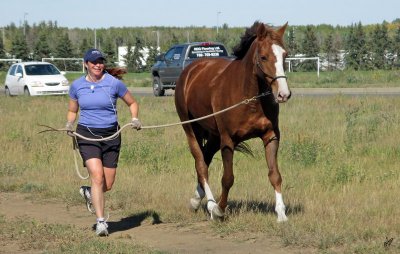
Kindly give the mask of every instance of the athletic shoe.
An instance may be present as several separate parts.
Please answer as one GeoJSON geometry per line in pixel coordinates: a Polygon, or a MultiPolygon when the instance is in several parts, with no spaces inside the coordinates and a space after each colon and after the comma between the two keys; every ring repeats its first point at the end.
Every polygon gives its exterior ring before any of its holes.
{"type": "Polygon", "coordinates": [[[81,196],[85,199],[86,204],[88,211],[94,214],[95,212],[95,210],[92,203],[91,196],[91,192],[90,194],[91,188],[92,187],[86,186],[81,186],[79,191],[81,196]]]}
{"type": "Polygon", "coordinates": [[[99,236],[108,236],[109,234],[107,228],[108,228],[108,224],[104,221],[99,221],[98,223],[97,221],[96,228],[96,234],[99,236]]]}

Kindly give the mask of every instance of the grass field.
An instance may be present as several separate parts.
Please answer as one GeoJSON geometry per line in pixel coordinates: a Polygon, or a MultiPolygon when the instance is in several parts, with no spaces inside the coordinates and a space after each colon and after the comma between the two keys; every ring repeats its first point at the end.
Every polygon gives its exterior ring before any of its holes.
{"type": "MultiPolygon", "coordinates": [[[[280,124],[282,136],[279,157],[279,164],[283,179],[283,196],[288,209],[288,223],[276,224],[276,216],[273,211],[274,193],[269,183],[262,144],[259,140],[251,140],[249,144],[254,152],[254,158],[238,153],[234,157],[235,183],[230,193],[228,219],[221,223],[210,223],[216,235],[222,237],[238,233],[263,234],[279,237],[284,245],[301,248],[315,248],[321,253],[400,253],[400,137],[400,100],[396,97],[367,97],[334,96],[330,97],[294,97],[287,103],[281,105],[280,124]],[[394,242],[387,243],[392,237],[394,242]]],[[[0,192],[17,192],[33,194],[36,199],[52,198],[73,205],[81,204],[81,198],[77,193],[78,186],[87,183],[77,177],[74,169],[70,138],[64,134],[58,133],[36,134],[42,129],[37,125],[44,124],[59,128],[64,126],[68,97],[4,97],[0,99],[1,128],[0,145],[3,158],[0,162],[0,192]]],[[[189,152],[182,127],[160,129],[148,129],[137,132],[129,130],[123,133],[123,144],[115,189],[107,195],[107,208],[111,211],[122,211],[128,215],[153,211],[165,222],[178,223],[184,225],[208,218],[204,212],[193,214],[186,209],[188,202],[194,191],[196,180],[193,160],[189,152]]],[[[83,235],[70,227],[53,228],[52,224],[42,228],[30,220],[10,221],[0,231],[0,239],[11,234],[22,238],[21,232],[33,227],[40,228],[43,239],[50,239],[57,244],[54,248],[56,253],[69,249],[79,252],[92,251],[114,253],[123,253],[133,249],[140,253],[150,252],[147,246],[117,245],[112,242],[104,242],[99,246],[98,238],[83,235]]],[[[140,104],[140,118],[145,126],[177,122],[178,118],[174,108],[173,97],[156,98],[152,97],[137,98],[140,104]]],[[[221,156],[217,155],[210,167],[210,183],[215,196],[219,196],[222,169],[221,156]]],[[[121,125],[129,122],[128,110],[119,102],[119,114],[121,125]]],[[[5,222],[5,218],[0,215],[0,221],[5,222]]]]}

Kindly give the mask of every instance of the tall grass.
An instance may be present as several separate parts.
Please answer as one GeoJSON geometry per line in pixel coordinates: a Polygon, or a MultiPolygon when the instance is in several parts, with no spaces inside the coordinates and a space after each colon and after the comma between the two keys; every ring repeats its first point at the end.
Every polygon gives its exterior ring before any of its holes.
{"type": "MultiPolygon", "coordinates": [[[[228,237],[240,232],[248,234],[263,234],[281,237],[283,244],[300,248],[315,248],[322,253],[398,253],[400,249],[400,174],[399,170],[400,160],[400,102],[397,97],[362,97],[335,96],[331,97],[294,97],[287,103],[281,105],[280,124],[282,137],[280,146],[279,163],[283,179],[283,193],[288,212],[289,222],[277,224],[274,210],[274,193],[269,181],[262,143],[258,139],[248,142],[254,153],[254,159],[236,152],[234,160],[235,183],[230,193],[227,220],[221,223],[210,223],[217,235],[228,237]],[[390,238],[395,238],[390,246],[384,242],[390,238]]],[[[42,97],[38,98],[20,97],[4,98],[0,100],[1,128],[0,145],[3,157],[0,163],[0,192],[9,191],[31,193],[37,198],[54,198],[73,205],[81,204],[81,198],[77,191],[80,185],[89,183],[78,178],[74,170],[70,136],[60,133],[36,134],[41,129],[37,124],[44,124],[60,128],[64,126],[67,103],[67,97],[42,97]]],[[[135,214],[147,214],[148,218],[185,225],[208,219],[204,209],[197,213],[190,212],[187,207],[196,185],[196,173],[183,130],[179,127],[136,131],[128,130],[123,133],[123,143],[117,177],[113,191],[107,194],[107,210],[118,211],[128,216],[135,214]]],[[[157,98],[151,97],[138,98],[140,105],[140,117],[144,125],[154,125],[177,122],[178,118],[175,111],[172,97],[157,98]]],[[[210,184],[215,196],[219,196],[222,171],[221,157],[217,155],[210,167],[210,184]]],[[[121,125],[130,121],[126,106],[118,103],[121,125]]]]}

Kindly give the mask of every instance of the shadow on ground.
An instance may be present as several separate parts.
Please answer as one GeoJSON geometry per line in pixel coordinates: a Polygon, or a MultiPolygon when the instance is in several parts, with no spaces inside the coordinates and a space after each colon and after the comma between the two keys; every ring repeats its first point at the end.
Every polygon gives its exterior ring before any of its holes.
{"type": "MultiPolygon", "coordinates": [[[[238,201],[234,200],[228,202],[228,206],[226,212],[227,215],[234,216],[244,211],[245,212],[263,213],[268,214],[275,214],[275,204],[273,203],[261,201],[242,201],[244,200],[238,201]]],[[[303,205],[299,204],[286,204],[286,215],[293,215],[303,213],[304,209],[303,205]]],[[[203,204],[202,208],[204,212],[208,213],[207,208],[207,204],[203,204]]]]}
{"type": "MultiPolygon", "coordinates": [[[[112,221],[106,222],[109,226],[108,230],[110,234],[115,232],[124,231],[140,226],[143,221],[150,217],[152,217],[152,224],[158,224],[162,223],[159,216],[157,212],[151,211],[146,211],[141,213],[132,215],[125,218],[123,218],[119,221],[112,221]]],[[[95,228],[96,224],[92,227],[95,228]]]]}

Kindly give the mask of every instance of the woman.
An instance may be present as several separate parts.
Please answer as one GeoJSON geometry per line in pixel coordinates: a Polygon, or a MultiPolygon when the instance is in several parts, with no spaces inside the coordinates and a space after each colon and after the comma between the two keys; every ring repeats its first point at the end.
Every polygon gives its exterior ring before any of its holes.
{"type": "MultiPolygon", "coordinates": [[[[108,137],[118,131],[117,106],[116,108],[117,99],[121,98],[129,108],[132,119],[132,127],[138,130],[141,128],[141,123],[138,119],[138,104],[129,91],[123,82],[106,72],[104,55],[98,49],[89,49],[84,56],[84,63],[87,74],[76,80],[72,83],[69,93],[70,98],[68,108],[66,128],[72,131],[79,110],[80,113],[76,132],[86,137],[99,139],[104,137],[108,137]]],[[[93,142],[78,138],[77,140],[80,153],[90,176],[91,186],[82,186],[79,193],[85,198],[88,210],[96,214],[96,234],[100,236],[108,236],[108,226],[104,218],[105,192],[111,190],[115,179],[121,143],[121,137],[120,135],[114,139],[107,141],[93,142]]]]}

